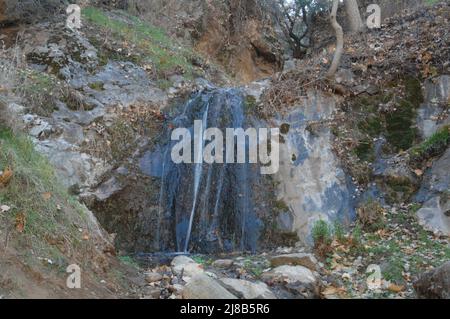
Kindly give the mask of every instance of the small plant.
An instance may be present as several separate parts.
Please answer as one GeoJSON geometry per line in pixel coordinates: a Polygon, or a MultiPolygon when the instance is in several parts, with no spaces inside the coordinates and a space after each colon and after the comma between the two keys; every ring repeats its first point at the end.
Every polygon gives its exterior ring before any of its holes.
{"type": "Polygon", "coordinates": [[[312,231],[312,235],[314,243],[314,248],[317,254],[321,257],[326,257],[332,250],[331,245],[333,241],[333,233],[332,228],[326,221],[320,220],[314,224],[312,231]]]}
{"type": "Polygon", "coordinates": [[[347,239],[346,236],[344,228],[342,224],[338,222],[335,222],[334,227],[334,235],[337,241],[341,243],[345,243],[347,239]]]}
{"type": "Polygon", "coordinates": [[[432,135],[431,137],[419,145],[411,149],[410,152],[411,158],[413,162],[419,163],[429,158],[439,155],[446,150],[447,147],[450,143],[450,126],[445,126],[432,135]]]}
{"type": "Polygon", "coordinates": [[[244,266],[245,270],[251,274],[256,278],[260,277],[262,274],[264,270],[262,266],[254,263],[252,260],[248,259],[246,261],[245,259],[244,266]]]}
{"type": "Polygon", "coordinates": [[[119,260],[123,263],[127,265],[135,268],[139,268],[139,267],[136,261],[133,257],[129,256],[119,256],[119,260]]]}
{"type": "Polygon", "coordinates": [[[369,200],[366,204],[357,209],[358,215],[358,221],[365,230],[371,231],[375,231],[383,228],[385,224],[385,213],[386,213],[385,209],[381,206],[379,202],[373,200],[369,200]]]}
{"type": "Polygon", "coordinates": [[[353,247],[358,247],[361,245],[362,241],[362,232],[363,234],[361,227],[358,225],[356,225],[353,230],[352,233],[351,238],[351,242],[353,247]]]}

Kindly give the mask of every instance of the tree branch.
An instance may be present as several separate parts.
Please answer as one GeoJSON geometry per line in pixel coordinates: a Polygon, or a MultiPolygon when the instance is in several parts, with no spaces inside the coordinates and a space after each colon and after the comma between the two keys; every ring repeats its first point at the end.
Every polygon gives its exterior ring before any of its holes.
{"type": "Polygon", "coordinates": [[[327,78],[331,79],[335,75],[340,64],[341,59],[343,51],[344,42],[343,35],[343,30],[341,26],[337,21],[337,12],[339,4],[339,0],[333,0],[333,4],[330,18],[332,26],[336,33],[337,42],[335,54],[331,65],[329,70],[327,74],[327,78]]]}

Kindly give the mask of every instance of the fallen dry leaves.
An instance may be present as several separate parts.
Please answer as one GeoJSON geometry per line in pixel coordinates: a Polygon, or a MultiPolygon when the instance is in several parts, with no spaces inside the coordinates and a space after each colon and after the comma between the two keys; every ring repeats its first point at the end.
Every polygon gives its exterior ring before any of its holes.
{"type": "Polygon", "coordinates": [[[25,229],[26,221],[26,217],[24,213],[22,212],[21,212],[16,215],[16,221],[15,225],[16,229],[19,233],[23,233],[25,229]]]}
{"type": "Polygon", "coordinates": [[[393,284],[391,284],[388,288],[388,290],[395,293],[399,293],[405,290],[405,286],[393,284]]]}
{"type": "Polygon", "coordinates": [[[43,199],[47,201],[51,199],[52,195],[52,193],[48,192],[42,194],[43,199]]]}
{"type": "Polygon", "coordinates": [[[13,176],[13,172],[10,168],[6,168],[3,172],[0,172],[0,187],[6,187],[12,178],[13,176]]]}

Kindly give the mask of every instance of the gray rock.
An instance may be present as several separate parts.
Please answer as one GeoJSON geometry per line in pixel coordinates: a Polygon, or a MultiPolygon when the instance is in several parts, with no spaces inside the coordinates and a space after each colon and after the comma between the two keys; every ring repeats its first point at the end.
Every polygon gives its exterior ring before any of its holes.
{"type": "Polygon", "coordinates": [[[163,276],[161,274],[153,272],[150,272],[145,274],[145,281],[148,283],[152,283],[161,281],[163,278],[163,276]]]}
{"type": "Polygon", "coordinates": [[[283,218],[282,223],[279,228],[289,230],[296,233],[301,242],[312,245],[311,230],[315,222],[320,219],[332,221],[339,219],[344,220],[353,220],[356,215],[353,203],[353,197],[355,193],[355,189],[351,182],[350,177],[346,175],[333,151],[332,133],[325,125],[315,125],[314,131],[309,124],[332,120],[336,105],[334,98],[319,93],[309,92],[306,99],[285,117],[277,121],[277,126],[289,124],[289,133],[284,135],[284,143],[280,143],[280,165],[279,170],[273,177],[278,183],[276,194],[278,199],[282,201],[289,208],[292,215],[287,218],[283,218]],[[292,220],[291,225],[285,224],[292,220]]]}
{"type": "Polygon", "coordinates": [[[184,288],[182,293],[183,299],[237,299],[237,297],[224,288],[218,281],[212,278],[205,274],[196,274],[184,288]]]}
{"type": "Polygon", "coordinates": [[[258,102],[259,104],[262,95],[265,90],[271,85],[271,83],[270,79],[266,79],[264,80],[256,81],[249,84],[243,87],[242,90],[243,90],[245,95],[254,97],[257,104],[258,102]]]}
{"type": "Polygon", "coordinates": [[[420,202],[425,202],[434,197],[446,192],[450,189],[450,149],[449,147],[442,157],[434,162],[430,170],[425,173],[420,189],[415,199],[420,202]]]}
{"type": "Polygon", "coordinates": [[[244,299],[276,299],[276,297],[270,290],[266,284],[261,282],[254,283],[249,281],[237,279],[228,278],[224,278],[220,280],[225,286],[229,290],[235,295],[240,297],[244,299]]]}
{"type": "Polygon", "coordinates": [[[220,260],[215,260],[212,265],[213,267],[227,269],[233,266],[234,262],[233,260],[227,259],[218,259],[220,260]]]}
{"type": "Polygon", "coordinates": [[[298,266],[302,266],[307,268],[313,271],[317,270],[318,261],[312,254],[300,253],[293,253],[295,254],[290,254],[275,256],[270,258],[270,262],[272,267],[276,267],[284,265],[298,266]]]}
{"type": "Polygon", "coordinates": [[[429,137],[434,134],[437,130],[445,125],[450,124],[450,113],[446,112],[448,101],[450,97],[450,75],[444,75],[425,83],[425,101],[418,110],[417,125],[421,134],[424,139],[429,137]]]}
{"type": "Polygon", "coordinates": [[[75,145],[81,145],[81,144],[84,140],[84,134],[83,127],[75,123],[59,122],[56,126],[63,131],[61,137],[68,142],[75,145]]]}
{"type": "Polygon", "coordinates": [[[48,157],[49,161],[54,167],[59,178],[64,186],[69,187],[76,185],[78,185],[83,188],[88,188],[97,185],[101,176],[111,169],[110,165],[101,160],[87,154],[78,152],[74,146],[61,139],[55,140],[34,140],[36,148],[36,150],[48,157]]]}
{"type": "Polygon", "coordinates": [[[94,193],[94,194],[99,201],[103,201],[109,198],[117,192],[121,190],[123,188],[120,182],[114,177],[110,178],[110,179],[99,186],[94,193]]]}
{"type": "Polygon", "coordinates": [[[419,298],[434,299],[450,299],[450,261],[439,267],[439,268],[432,270],[422,275],[419,280],[414,283],[414,287],[417,293],[419,298]]]}
{"type": "Polygon", "coordinates": [[[37,124],[36,122],[36,126],[32,127],[30,131],[29,132],[30,135],[34,137],[40,137],[48,135],[52,132],[53,128],[52,125],[47,122],[43,120],[39,120],[37,124]]]}
{"type": "Polygon", "coordinates": [[[348,85],[352,85],[354,81],[354,76],[353,72],[349,69],[348,69],[343,68],[339,70],[336,75],[336,82],[340,84],[348,85]]]}
{"type": "Polygon", "coordinates": [[[290,266],[286,265],[284,266],[280,266],[270,271],[263,273],[261,277],[266,282],[293,283],[297,282],[307,284],[313,284],[317,283],[317,278],[315,274],[309,269],[305,267],[301,266],[290,266]]]}
{"type": "Polygon", "coordinates": [[[191,277],[195,276],[195,275],[203,273],[204,271],[203,267],[192,259],[186,256],[177,256],[172,260],[171,264],[173,271],[176,275],[181,275],[191,277]]]}
{"type": "Polygon", "coordinates": [[[381,177],[387,180],[398,180],[407,181],[413,185],[417,185],[418,183],[417,177],[412,171],[408,164],[409,162],[409,155],[406,153],[398,155],[385,159],[381,158],[374,163],[374,167],[373,172],[375,177],[381,177]]]}
{"type": "Polygon", "coordinates": [[[421,225],[427,230],[431,231],[437,235],[441,235],[450,236],[450,200],[444,197],[445,195],[441,196],[437,196],[431,199],[424,204],[421,209],[417,210],[417,215],[420,226],[421,225]]]}

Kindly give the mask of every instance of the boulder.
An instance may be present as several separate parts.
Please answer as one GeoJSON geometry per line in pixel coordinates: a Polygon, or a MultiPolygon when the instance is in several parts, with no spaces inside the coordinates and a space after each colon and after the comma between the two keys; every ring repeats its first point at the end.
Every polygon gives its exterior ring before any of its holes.
{"type": "Polygon", "coordinates": [[[417,215],[420,226],[421,225],[427,230],[432,232],[438,235],[450,236],[450,200],[446,199],[444,194],[441,196],[437,196],[431,199],[424,204],[422,208],[417,211],[417,215]]]}
{"type": "Polygon", "coordinates": [[[160,281],[164,278],[163,277],[161,274],[153,272],[150,272],[145,274],[145,281],[148,283],[152,283],[160,281]]]}
{"type": "Polygon", "coordinates": [[[288,254],[275,256],[270,258],[270,262],[272,267],[276,267],[284,265],[301,266],[305,267],[313,271],[317,271],[317,265],[318,261],[312,254],[302,253],[296,253],[292,254],[288,254]]]}
{"type": "Polygon", "coordinates": [[[227,259],[221,259],[214,261],[212,265],[213,267],[218,268],[227,269],[233,266],[234,262],[233,260],[227,259]]]}
{"type": "Polygon", "coordinates": [[[216,280],[203,273],[199,273],[192,278],[188,284],[184,287],[182,295],[184,299],[237,299],[237,297],[231,293],[226,289],[216,280]]]}
{"type": "Polygon", "coordinates": [[[266,284],[261,282],[254,283],[249,281],[237,279],[227,278],[223,278],[221,281],[227,289],[237,296],[238,296],[244,299],[276,299],[276,296],[271,292],[266,284]]]}
{"type": "Polygon", "coordinates": [[[176,275],[181,275],[189,277],[194,277],[195,275],[203,273],[204,271],[203,267],[192,259],[186,256],[177,256],[172,260],[171,264],[173,271],[176,275]]]}
{"type": "Polygon", "coordinates": [[[450,299],[450,262],[447,263],[438,268],[425,273],[414,283],[414,287],[417,293],[419,298],[430,299],[450,299]]]}
{"type": "Polygon", "coordinates": [[[306,284],[315,284],[317,281],[316,275],[309,269],[303,266],[293,266],[285,265],[277,267],[270,271],[266,272],[262,274],[262,279],[266,282],[275,283],[273,282],[284,283],[282,282],[289,284],[298,282],[306,284]]]}
{"type": "Polygon", "coordinates": [[[422,182],[421,187],[415,199],[420,202],[425,202],[431,199],[436,196],[446,192],[450,187],[450,148],[448,148],[441,158],[440,158],[434,162],[430,170],[427,171],[422,182]]]}

